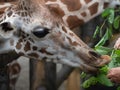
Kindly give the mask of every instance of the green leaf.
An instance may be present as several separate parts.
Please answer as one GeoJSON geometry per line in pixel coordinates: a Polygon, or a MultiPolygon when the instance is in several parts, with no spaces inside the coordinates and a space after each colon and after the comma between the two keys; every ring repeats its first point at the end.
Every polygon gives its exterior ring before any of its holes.
{"type": "Polygon", "coordinates": [[[117,90],[120,90],[120,86],[119,87],[118,85],[117,90]]]}
{"type": "Polygon", "coordinates": [[[114,13],[114,9],[110,8],[107,8],[107,10],[106,8],[102,14],[103,19],[104,18],[108,18],[108,22],[111,24],[112,24],[114,20],[114,15],[115,17],[114,13]]]}
{"type": "Polygon", "coordinates": [[[120,16],[117,16],[114,20],[113,25],[115,29],[118,29],[120,24],[120,16]]]}
{"type": "Polygon", "coordinates": [[[110,38],[109,34],[109,30],[107,29],[104,35],[100,41],[99,41],[95,47],[104,45],[106,41],[110,38]]]}
{"type": "Polygon", "coordinates": [[[111,53],[113,49],[111,48],[101,46],[97,46],[96,48],[95,46],[95,50],[102,55],[106,55],[111,53]]]}
{"type": "Polygon", "coordinates": [[[111,61],[108,66],[109,68],[113,68],[116,67],[113,61],[111,61]]]}
{"type": "Polygon", "coordinates": [[[115,55],[120,57],[120,50],[115,50],[114,55],[115,55]]]}
{"type": "Polygon", "coordinates": [[[97,76],[98,82],[103,85],[108,86],[113,86],[113,83],[105,76],[107,75],[101,74],[97,76]]]}
{"type": "Polygon", "coordinates": [[[102,14],[102,17],[105,18],[109,16],[110,14],[111,8],[107,8],[107,10],[106,8],[102,14]]]}
{"type": "Polygon", "coordinates": [[[112,8],[110,11],[110,14],[108,18],[109,23],[111,23],[111,25],[114,21],[114,10],[112,8]]]}
{"type": "Polygon", "coordinates": [[[112,29],[113,29],[111,25],[107,28],[108,32],[108,38],[109,40],[112,36],[112,29]]]}
{"type": "Polygon", "coordinates": [[[99,26],[97,26],[93,36],[93,38],[96,38],[97,34],[98,36],[99,30],[99,26]]]}
{"type": "Polygon", "coordinates": [[[88,75],[84,72],[82,72],[80,75],[81,78],[84,78],[88,75]]]}
{"type": "Polygon", "coordinates": [[[104,66],[99,69],[99,73],[103,74],[107,74],[109,69],[110,68],[106,65],[104,66]]]}
{"type": "Polygon", "coordinates": [[[88,88],[92,85],[94,85],[98,82],[96,77],[90,77],[90,78],[83,82],[82,87],[84,88],[88,88]]]}

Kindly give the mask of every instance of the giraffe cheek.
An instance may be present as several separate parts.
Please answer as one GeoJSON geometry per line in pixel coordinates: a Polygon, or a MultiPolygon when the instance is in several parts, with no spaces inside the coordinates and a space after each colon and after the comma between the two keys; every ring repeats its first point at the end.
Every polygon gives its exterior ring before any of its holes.
{"type": "Polygon", "coordinates": [[[16,49],[20,50],[22,47],[22,46],[21,42],[17,42],[16,47],[16,49]]]}

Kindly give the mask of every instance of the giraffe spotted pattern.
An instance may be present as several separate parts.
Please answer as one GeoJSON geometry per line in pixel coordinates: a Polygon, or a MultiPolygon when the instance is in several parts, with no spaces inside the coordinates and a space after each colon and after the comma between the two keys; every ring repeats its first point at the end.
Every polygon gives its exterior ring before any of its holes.
{"type": "MultiPolygon", "coordinates": [[[[21,0],[19,3],[21,4],[17,6],[19,7],[13,6],[7,10],[5,15],[1,17],[0,15],[1,20],[0,22],[3,23],[7,21],[11,21],[8,19],[12,18],[14,19],[13,22],[11,22],[14,32],[11,32],[10,27],[12,26],[8,26],[8,28],[2,31],[1,34],[4,38],[8,38],[11,40],[8,40],[7,44],[4,44],[4,45],[9,47],[6,49],[10,49],[9,48],[18,52],[19,54],[36,58],[40,58],[41,60],[40,55],[40,53],[42,53],[41,55],[45,57],[42,58],[45,59],[49,61],[49,58],[45,55],[54,56],[50,61],[52,61],[55,59],[60,59],[62,58],[55,57],[54,53],[59,54],[60,54],[66,57],[66,52],[64,52],[56,53],[54,49],[58,50],[58,52],[63,49],[57,49],[59,48],[59,45],[67,51],[68,50],[69,51],[70,50],[76,53],[77,49],[79,50],[83,50],[78,47],[81,46],[88,48],[82,41],[78,39],[74,33],[71,32],[70,33],[68,28],[66,28],[66,26],[62,24],[61,29],[65,32],[58,31],[57,35],[53,38],[52,37],[53,41],[58,42],[56,46],[57,47],[51,48],[49,45],[47,47],[43,48],[39,48],[39,45],[35,45],[42,39],[36,37],[36,35],[31,34],[32,28],[30,27],[29,30],[24,27],[24,26],[29,27],[29,26],[33,25],[34,28],[33,22],[31,25],[30,23],[34,21],[37,17],[35,19],[35,15],[34,18],[32,14],[34,11],[35,10],[28,10],[32,8],[28,7],[27,6],[26,2],[23,1],[25,0],[21,0]],[[64,33],[66,33],[66,37],[64,37],[64,33]],[[21,23],[24,22],[24,23],[22,26],[21,23]],[[75,39],[71,39],[72,36],[75,39]],[[7,30],[7,32],[3,32],[6,30],[7,30]],[[60,38],[55,38],[57,37],[62,37],[60,38]],[[18,30],[17,33],[15,30],[18,30]],[[17,21],[21,20],[20,21],[20,22],[17,21]],[[29,18],[31,18],[32,16],[32,19],[29,18]],[[20,27],[22,27],[23,25],[23,28],[20,27]],[[66,42],[68,43],[63,43],[66,42]]],[[[73,0],[75,1],[67,0],[45,0],[47,7],[49,7],[51,13],[52,12],[55,16],[53,17],[58,17],[62,18],[63,22],[71,28],[73,28],[76,26],[80,25],[89,20],[103,11],[103,9],[107,7],[110,4],[108,3],[104,3],[107,1],[101,0],[73,0]],[[73,8],[73,4],[74,2],[74,6],[73,8]],[[99,7],[103,6],[102,7],[102,8],[99,7]]],[[[70,57],[68,56],[69,58],[65,59],[63,58],[64,61],[59,61],[62,63],[74,66],[78,66],[81,65],[81,68],[89,68],[88,65],[85,64],[81,62],[78,64],[80,65],[72,64],[77,62],[79,61],[72,61],[72,63],[68,61],[65,60],[69,59],[70,60],[70,57]]],[[[72,55],[76,55],[77,58],[85,59],[87,64],[92,62],[89,61],[91,60],[86,59],[79,54],[81,53],[77,53],[77,55],[75,54],[70,54],[72,55]]],[[[47,23],[42,20],[39,22],[41,23],[40,26],[46,27],[50,29],[51,29],[47,23]]],[[[99,55],[95,54],[95,57],[100,57],[99,55]]],[[[3,12],[6,7],[1,7],[4,9],[2,10],[3,12]]],[[[39,33],[41,30],[41,28],[39,32],[39,30],[35,30],[39,33]]],[[[58,25],[55,24],[57,27],[61,25],[56,24],[58,25]]],[[[54,21],[58,23],[59,23],[59,19],[58,21],[54,21]]],[[[37,36],[41,37],[39,36],[42,36],[38,34],[37,36]]],[[[2,53],[5,50],[1,50],[2,53]]],[[[4,27],[4,25],[2,29],[6,28],[4,27]]],[[[93,54],[91,51],[90,54],[93,54]]],[[[12,6],[10,5],[6,4],[9,6],[12,6]]],[[[27,5],[30,5],[30,1],[29,4],[27,5]]],[[[49,18],[49,14],[48,17],[46,18],[49,18]]],[[[43,36],[42,40],[44,38],[43,36]]],[[[48,33],[49,34],[52,32],[48,33]]],[[[55,44],[57,43],[52,43],[55,44]]],[[[43,44],[42,47],[44,46],[43,44]]],[[[76,57],[72,58],[73,59],[76,57]]],[[[103,59],[105,58],[100,58],[103,59]]],[[[1,10],[0,12],[1,14],[1,10]]]]}
{"type": "Polygon", "coordinates": [[[6,42],[3,43],[3,46],[0,47],[0,53],[7,52],[13,50],[19,54],[32,58],[34,58],[38,60],[45,60],[64,64],[75,67],[78,67],[85,71],[95,71],[98,69],[95,67],[99,67],[103,65],[109,61],[105,60],[99,54],[95,52],[90,48],[81,40],[63,23],[62,18],[56,16],[55,12],[51,12],[45,4],[43,0],[20,0],[17,5],[15,5],[7,9],[1,19],[0,26],[0,32],[1,38],[6,39],[6,42]],[[8,28],[12,28],[14,30],[5,30],[5,26],[2,24],[10,24],[6,27],[8,28]],[[7,13],[11,12],[10,13],[10,14],[7,13]]]}
{"type": "Polygon", "coordinates": [[[71,28],[74,28],[85,23],[86,22],[87,22],[91,19],[98,15],[102,12],[105,11],[103,10],[109,6],[114,7],[112,6],[120,5],[120,1],[118,0],[54,0],[56,1],[48,0],[44,1],[46,2],[46,6],[47,5],[53,9],[55,5],[58,5],[58,7],[63,13],[64,11],[64,16],[62,15],[60,15],[66,25],[67,25],[71,28]]]}

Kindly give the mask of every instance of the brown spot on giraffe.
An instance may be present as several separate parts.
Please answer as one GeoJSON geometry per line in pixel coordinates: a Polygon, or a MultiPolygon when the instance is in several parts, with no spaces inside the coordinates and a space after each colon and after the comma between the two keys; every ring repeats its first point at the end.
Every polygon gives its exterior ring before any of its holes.
{"type": "Polygon", "coordinates": [[[72,43],[74,47],[75,46],[81,45],[77,42],[75,41],[72,43]]]}
{"type": "Polygon", "coordinates": [[[27,55],[33,57],[38,58],[40,56],[36,53],[30,53],[27,55]]]}
{"type": "Polygon", "coordinates": [[[80,14],[84,17],[86,17],[87,16],[86,12],[83,12],[80,14]]]}
{"type": "Polygon", "coordinates": [[[25,17],[26,15],[26,13],[24,12],[22,12],[20,13],[22,17],[25,17]]]}
{"type": "Polygon", "coordinates": [[[60,0],[65,4],[66,4],[69,11],[75,11],[80,9],[82,5],[81,6],[80,0],[60,0]]]}
{"type": "Polygon", "coordinates": [[[25,6],[25,2],[22,2],[22,5],[25,6]]]}
{"type": "Polygon", "coordinates": [[[7,14],[8,18],[9,17],[14,13],[11,11],[9,11],[7,14]]]}
{"type": "Polygon", "coordinates": [[[98,9],[98,5],[99,5],[97,1],[96,3],[95,3],[89,7],[88,8],[90,11],[91,15],[93,15],[97,13],[98,9]]]}
{"type": "Polygon", "coordinates": [[[70,16],[67,18],[67,22],[70,28],[73,28],[84,23],[84,21],[83,20],[78,18],[77,16],[70,16]]]}
{"type": "Polygon", "coordinates": [[[66,34],[67,32],[67,31],[65,27],[62,27],[62,29],[66,34]]]}
{"type": "Polygon", "coordinates": [[[53,55],[53,54],[47,51],[46,52],[46,48],[41,48],[39,51],[42,53],[44,53],[48,55],[53,55]]]}
{"type": "Polygon", "coordinates": [[[30,50],[31,50],[30,45],[29,41],[28,43],[27,41],[24,48],[25,52],[26,52],[30,50]]]}
{"type": "Polygon", "coordinates": [[[28,10],[28,8],[26,7],[24,7],[24,10],[28,10]]]}
{"type": "Polygon", "coordinates": [[[16,45],[17,50],[18,49],[21,49],[22,45],[21,42],[24,40],[20,39],[19,39],[16,45]]]}
{"type": "Polygon", "coordinates": [[[15,76],[13,75],[19,75],[19,74],[21,70],[21,69],[20,65],[16,62],[14,64],[14,61],[11,65],[11,62],[8,66],[8,72],[10,76],[9,80],[10,78],[10,80],[9,84],[10,82],[10,89],[8,90],[13,90],[13,87],[11,85],[15,85],[16,82],[18,77],[17,76],[13,77],[11,77],[11,75],[15,76]]]}
{"type": "Polygon", "coordinates": [[[22,38],[26,38],[25,34],[22,34],[22,38]]]}
{"type": "Polygon", "coordinates": [[[69,35],[74,36],[74,34],[70,32],[69,35]]]}
{"type": "Polygon", "coordinates": [[[25,54],[22,52],[17,53],[22,56],[25,54]]]}
{"type": "Polygon", "coordinates": [[[48,7],[52,13],[53,12],[55,15],[59,16],[58,15],[61,17],[63,17],[65,15],[64,11],[60,8],[58,4],[52,4],[48,5],[48,7]]]}
{"type": "Polygon", "coordinates": [[[34,43],[34,40],[31,38],[28,39],[33,43],[34,43]]]}
{"type": "Polygon", "coordinates": [[[71,42],[73,41],[68,37],[67,38],[69,42],[72,46],[76,46],[80,44],[75,41],[71,42]]]}
{"type": "Polygon", "coordinates": [[[85,1],[87,4],[93,0],[85,0],[85,1]]]}
{"type": "Polygon", "coordinates": [[[16,63],[11,66],[11,67],[13,71],[12,73],[14,74],[18,74],[19,73],[21,68],[18,63],[16,63]]]}
{"type": "Polygon", "coordinates": [[[0,10],[0,14],[3,14],[6,8],[5,6],[5,8],[1,8],[0,10]]]}
{"type": "Polygon", "coordinates": [[[107,6],[108,8],[109,3],[104,3],[104,8],[103,6],[104,10],[107,6]]]}
{"type": "Polygon", "coordinates": [[[32,47],[33,50],[37,50],[38,48],[35,46],[32,47]]]}

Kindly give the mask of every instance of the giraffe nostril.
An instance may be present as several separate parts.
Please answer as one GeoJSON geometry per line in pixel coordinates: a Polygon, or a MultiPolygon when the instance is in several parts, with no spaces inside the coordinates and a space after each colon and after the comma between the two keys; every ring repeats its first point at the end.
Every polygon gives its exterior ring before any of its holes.
{"type": "Polygon", "coordinates": [[[13,29],[10,23],[11,22],[5,22],[0,25],[1,26],[3,31],[7,32],[8,31],[12,31],[13,29]]]}
{"type": "Polygon", "coordinates": [[[99,58],[101,55],[93,51],[89,51],[89,54],[97,58],[99,58]]]}

